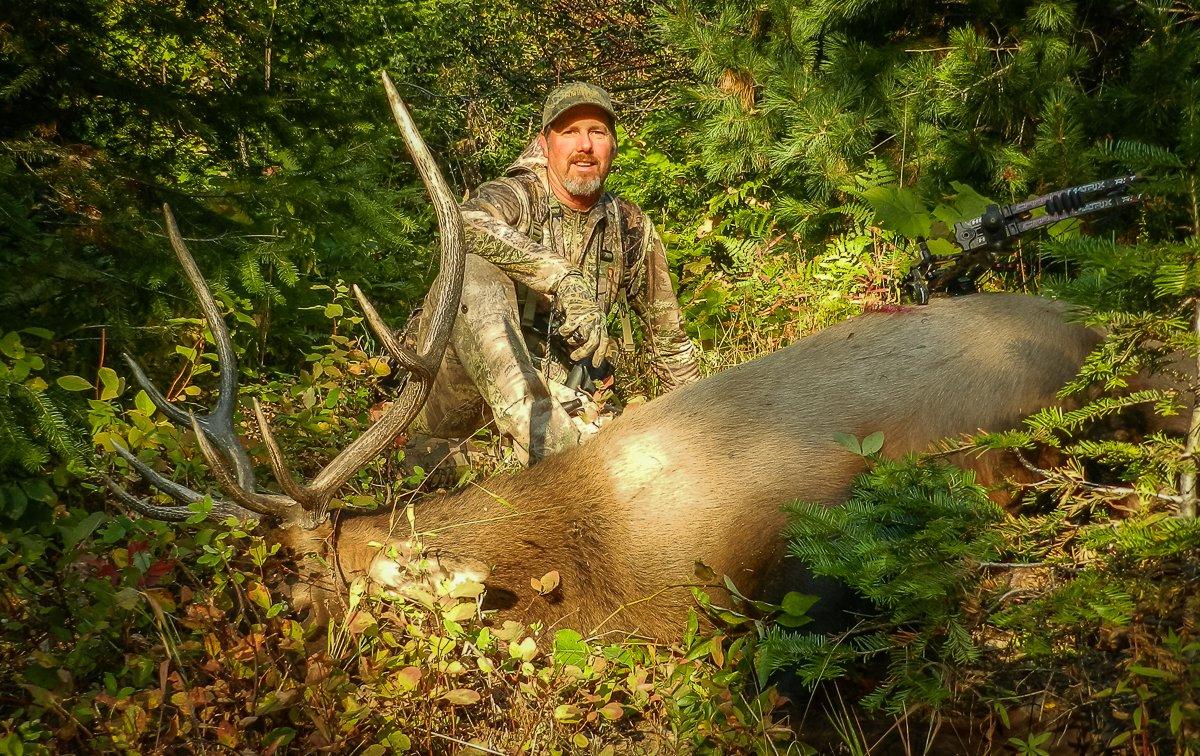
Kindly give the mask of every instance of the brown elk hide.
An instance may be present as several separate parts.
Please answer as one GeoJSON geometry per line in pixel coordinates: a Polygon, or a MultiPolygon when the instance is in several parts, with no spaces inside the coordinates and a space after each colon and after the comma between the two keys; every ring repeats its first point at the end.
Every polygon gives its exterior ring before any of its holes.
{"type": "MultiPolygon", "coordinates": [[[[502,615],[590,632],[620,630],[666,639],[679,636],[686,614],[697,559],[729,577],[745,592],[758,592],[780,561],[784,520],[780,505],[799,499],[832,504],[840,501],[865,462],[833,441],[839,431],[860,437],[879,430],[885,434],[884,454],[893,457],[920,450],[947,436],[1015,426],[1028,414],[1055,403],[1055,392],[1072,377],[1100,335],[1064,319],[1065,306],[1024,295],[991,294],[940,300],[902,312],[868,314],[840,323],[778,352],[728,370],[659,398],[614,422],[587,445],[561,453],[522,473],[491,479],[485,487],[417,504],[417,529],[433,533],[424,540],[447,558],[489,566],[488,593],[506,599],[502,615]],[[548,597],[537,596],[528,582],[552,570],[560,572],[562,586],[548,597]]],[[[367,542],[397,542],[385,515],[345,519],[338,538],[339,562],[346,575],[365,572],[367,559],[384,560],[367,542]]]]}

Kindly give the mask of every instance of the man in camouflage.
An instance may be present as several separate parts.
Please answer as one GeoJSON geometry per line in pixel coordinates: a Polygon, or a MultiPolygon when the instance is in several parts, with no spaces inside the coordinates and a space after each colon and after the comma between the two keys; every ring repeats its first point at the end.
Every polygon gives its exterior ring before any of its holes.
{"type": "Polygon", "coordinates": [[[522,462],[531,463],[550,453],[580,443],[580,433],[546,381],[564,382],[572,361],[600,366],[608,351],[607,316],[614,306],[627,303],[645,324],[657,377],[667,391],[699,378],[695,349],[682,330],[679,308],[668,273],[664,248],[650,220],[637,206],[602,189],[616,151],[615,112],[607,91],[593,85],[574,83],[555,88],[544,105],[541,134],[501,178],[483,184],[462,206],[468,249],[462,308],[452,329],[451,344],[418,425],[437,436],[458,436],[471,432],[480,421],[487,405],[501,432],[512,438],[522,462]]]}

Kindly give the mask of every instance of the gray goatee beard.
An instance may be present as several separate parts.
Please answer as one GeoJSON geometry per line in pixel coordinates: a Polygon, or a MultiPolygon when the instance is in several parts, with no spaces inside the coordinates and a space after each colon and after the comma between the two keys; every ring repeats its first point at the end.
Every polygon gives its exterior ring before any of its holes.
{"type": "Polygon", "coordinates": [[[602,188],[604,183],[604,179],[600,177],[595,177],[591,178],[566,178],[563,182],[564,187],[572,196],[586,197],[590,197],[599,193],[602,188]]]}

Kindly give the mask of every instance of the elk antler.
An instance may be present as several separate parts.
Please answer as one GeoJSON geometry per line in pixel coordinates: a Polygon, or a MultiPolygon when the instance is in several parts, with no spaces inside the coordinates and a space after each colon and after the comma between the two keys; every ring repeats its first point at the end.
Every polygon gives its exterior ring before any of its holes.
{"type": "MultiPolygon", "coordinates": [[[[155,404],[173,422],[193,427],[199,446],[220,486],[231,501],[215,500],[213,514],[255,518],[266,516],[311,528],[325,519],[327,505],[338,489],[410,424],[423,405],[439,367],[460,302],[464,266],[463,231],[457,203],[389,77],[381,74],[391,109],[412,158],[428,190],[437,215],[441,241],[440,272],[433,286],[434,302],[417,351],[402,345],[357,286],[352,288],[373,332],[407,376],[398,398],[386,412],[317,474],[311,483],[302,486],[294,481],[260,407],[254,402],[255,416],[283,495],[257,491],[249,457],[233,430],[233,411],[236,398],[236,360],[225,323],[200,272],[183,241],[168,205],[163,207],[170,242],[198,298],[215,342],[220,365],[219,395],[213,411],[204,416],[191,415],[169,402],[131,357],[124,355],[136,379],[155,404]]],[[[132,453],[118,445],[117,452],[151,483],[185,505],[204,498],[202,494],[175,483],[138,460],[132,453]]],[[[146,516],[179,521],[192,515],[186,506],[160,506],[137,499],[106,478],[108,485],[125,503],[146,516]]]]}

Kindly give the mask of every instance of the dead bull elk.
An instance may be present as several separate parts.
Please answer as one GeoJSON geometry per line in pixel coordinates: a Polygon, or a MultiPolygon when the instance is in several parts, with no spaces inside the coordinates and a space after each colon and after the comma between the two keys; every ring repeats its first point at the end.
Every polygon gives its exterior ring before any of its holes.
{"type": "MultiPolygon", "coordinates": [[[[217,500],[212,513],[258,519],[273,527],[270,536],[298,555],[317,553],[334,566],[336,588],[363,574],[384,588],[401,589],[411,582],[436,578],[481,579],[513,616],[589,631],[618,629],[669,640],[683,628],[696,559],[751,592],[759,591],[783,553],[781,504],[798,499],[831,503],[839,501],[863,462],[833,442],[835,433],[884,432],[891,457],[918,450],[950,435],[1015,425],[1024,416],[1055,401],[1055,392],[1074,375],[1099,334],[1065,321],[1061,305],[1022,295],[992,294],[940,300],[908,312],[868,314],[826,329],[774,354],[746,363],[664,396],[614,422],[587,445],[561,453],[520,474],[495,479],[486,487],[421,502],[416,509],[420,530],[434,533],[436,575],[415,576],[405,556],[414,551],[406,533],[396,534],[391,513],[351,515],[330,523],[326,510],[330,499],[355,472],[390,444],[418,412],[439,365],[459,302],[464,257],[461,224],[453,198],[386,74],[383,78],[394,115],[436,207],[443,244],[436,302],[417,353],[402,346],[356,288],[369,325],[409,378],[392,408],[303,487],[293,480],[257,403],[255,414],[282,494],[258,490],[249,458],[233,431],[236,365],[224,322],[168,211],[166,215],[170,241],[200,299],[220,360],[220,396],[212,413],[196,419],[169,403],[128,356],[134,375],[160,409],[176,422],[190,424],[226,498],[217,500]],[[561,575],[560,587],[547,596],[535,595],[529,580],[553,570],[561,575]]],[[[146,479],[185,505],[203,496],[162,476],[123,449],[117,449],[146,479]]],[[[162,506],[139,500],[113,485],[124,502],[146,516],[182,521],[191,514],[186,506],[162,506]]]]}

